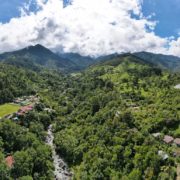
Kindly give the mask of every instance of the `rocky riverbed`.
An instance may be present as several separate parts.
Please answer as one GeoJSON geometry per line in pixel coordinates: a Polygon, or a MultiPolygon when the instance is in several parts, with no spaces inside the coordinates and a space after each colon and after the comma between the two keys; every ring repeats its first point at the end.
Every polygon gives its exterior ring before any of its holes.
{"type": "Polygon", "coordinates": [[[52,148],[52,156],[54,163],[55,170],[54,172],[55,180],[71,180],[72,178],[72,174],[69,169],[67,165],[61,157],[57,154],[55,149],[56,149],[54,144],[53,143],[54,138],[52,130],[52,125],[50,125],[48,129],[46,141],[48,145],[52,148]]]}

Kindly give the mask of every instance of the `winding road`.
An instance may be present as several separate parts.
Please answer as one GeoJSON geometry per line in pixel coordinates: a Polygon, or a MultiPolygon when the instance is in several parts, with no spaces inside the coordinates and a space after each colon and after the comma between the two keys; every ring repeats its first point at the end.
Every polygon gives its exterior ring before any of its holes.
{"type": "Polygon", "coordinates": [[[71,180],[72,178],[72,174],[69,169],[67,165],[63,160],[56,152],[56,148],[53,142],[54,138],[54,136],[52,130],[52,125],[50,125],[48,129],[47,134],[46,142],[52,149],[52,156],[54,163],[55,170],[54,172],[55,180],[71,180]]]}

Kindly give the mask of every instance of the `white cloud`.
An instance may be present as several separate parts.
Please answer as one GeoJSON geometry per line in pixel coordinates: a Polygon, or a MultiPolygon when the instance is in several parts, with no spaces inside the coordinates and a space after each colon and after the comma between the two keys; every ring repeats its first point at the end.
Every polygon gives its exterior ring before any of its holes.
{"type": "Polygon", "coordinates": [[[168,52],[170,54],[172,54],[180,57],[180,36],[177,40],[173,40],[170,42],[170,46],[168,52]]]}
{"type": "Polygon", "coordinates": [[[161,38],[154,34],[153,30],[157,22],[153,22],[142,16],[141,6],[142,0],[76,0],[72,1],[72,4],[63,9],[63,0],[36,0],[37,9],[40,9],[36,12],[29,12],[29,6],[27,3],[24,9],[21,8],[22,16],[18,18],[11,19],[10,23],[4,24],[0,24],[0,52],[10,51],[22,48],[29,45],[33,45],[39,43],[55,51],[73,52],[77,52],[83,55],[93,55],[91,56],[103,55],[117,52],[119,53],[124,52],[147,51],[170,54],[179,55],[178,49],[180,46],[179,40],[171,40],[167,38],[161,38]],[[131,13],[135,14],[139,19],[132,18],[131,13]],[[166,48],[170,45],[169,49],[166,48]]]}

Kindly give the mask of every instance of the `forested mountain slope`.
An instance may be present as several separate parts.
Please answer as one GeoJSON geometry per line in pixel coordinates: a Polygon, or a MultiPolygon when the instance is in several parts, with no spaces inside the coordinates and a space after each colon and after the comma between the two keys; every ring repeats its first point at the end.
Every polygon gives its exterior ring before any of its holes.
{"type": "Polygon", "coordinates": [[[154,66],[171,71],[176,72],[180,71],[180,58],[175,56],[171,56],[159,54],[155,54],[147,52],[128,53],[116,54],[112,54],[110,55],[97,57],[83,56],[79,54],[73,53],[66,53],[58,54],[54,53],[45,47],[41,45],[38,44],[34,46],[30,46],[20,50],[12,52],[4,53],[0,55],[0,61],[4,62],[5,63],[32,70],[39,71],[42,67],[50,69],[57,69],[67,73],[75,72],[85,69],[91,65],[99,63],[99,62],[112,61],[117,58],[120,58],[129,54],[135,58],[150,64],[154,64],[154,66]]]}
{"type": "Polygon", "coordinates": [[[89,56],[81,56],[80,54],[72,53],[65,53],[63,54],[59,54],[60,57],[67,59],[76,64],[76,70],[82,70],[95,63],[97,62],[95,61],[99,61],[95,58],[93,58],[89,56]]]}
{"type": "Polygon", "coordinates": [[[155,54],[147,52],[140,52],[138,53],[134,53],[134,55],[140,58],[150,62],[156,65],[160,68],[167,69],[165,70],[170,70],[176,72],[180,71],[180,58],[178,57],[169,55],[155,54]]]}
{"type": "Polygon", "coordinates": [[[75,63],[74,63],[67,59],[59,57],[59,56],[48,49],[38,44],[39,45],[31,46],[27,47],[21,50],[16,51],[12,52],[5,53],[0,55],[0,61],[2,61],[5,63],[6,63],[22,67],[26,67],[26,68],[36,70],[39,66],[51,69],[58,69],[63,71],[70,70],[74,69],[75,63]]]}
{"type": "Polygon", "coordinates": [[[16,97],[20,98],[23,96],[27,97],[30,95],[38,96],[38,100],[41,97],[37,94],[41,92],[41,89],[45,89],[47,86],[46,82],[51,73],[50,74],[47,70],[43,70],[37,73],[33,71],[6,64],[0,63],[0,114],[4,114],[1,111],[2,109],[6,111],[7,117],[0,117],[0,179],[5,180],[17,179],[22,180],[38,180],[40,179],[49,180],[54,178],[53,172],[54,168],[52,159],[52,155],[51,148],[47,145],[45,143],[47,127],[53,120],[55,116],[51,113],[43,110],[46,106],[41,100],[36,104],[29,105],[28,107],[32,107],[31,111],[25,113],[21,115],[18,115],[18,109],[25,107],[12,103],[16,97]],[[17,112],[12,114],[7,113],[12,110],[6,108],[17,107],[17,112]],[[9,102],[9,104],[5,104],[9,102]],[[44,77],[46,80],[45,82],[44,77]]]}
{"type": "Polygon", "coordinates": [[[7,102],[12,102],[12,101],[15,97],[19,97],[25,95],[35,94],[37,91],[39,84],[38,78],[39,80],[39,78],[36,73],[30,70],[26,70],[21,68],[18,68],[14,66],[1,63],[0,64],[0,104],[7,102]]]}
{"type": "Polygon", "coordinates": [[[171,144],[167,144],[163,141],[164,135],[170,135],[174,138],[180,137],[180,90],[173,87],[180,83],[180,75],[161,70],[152,63],[131,54],[125,54],[120,56],[115,56],[108,61],[107,59],[81,72],[70,74],[63,74],[58,71],[49,70],[39,67],[40,71],[34,71],[24,68],[0,63],[0,97],[4,100],[0,103],[10,102],[14,97],[20,97],[24,95],[37,94],[40,98],[40,104],[34,108],[32,112],[28,113],[21,119],[19,123],[4,119],[0,121],[0,174],[5,180],[7,177],[18,178],[33,179],[37,180],[41,178],[46,180],[53,179],[53,167],[51,155],[51,150],[45,143],[46,131],[49,124],[53,124],[53,129],[55,137],[54,142],[56,145],[57,151],[66,161],[71,168],[74,174],[74,179],[92,180],[105,179],[127,179],[133,180],[150,179],[154,180],[159,179],[176,179],[176,168],[180,160],[176,154],[180,148],[171,144]],[[4,158],[10,154],[15,158],[14,167],[10,169],[5,165],[4,158]],[[45,107],[52,109],[54,113],[49,113],[44,111],[45,107]],[[154,137],[154,133],[161,134],[158,138],[154,137]]]}
{"type": "Polygon", "coordinates": [[[55,139],[57,150],[60,154],[64,156],[69,165],[73,168],[75,179],[135,179],[139,180],[144,179],[175,179],[176,175],[176,164],[180,159],[173,156],[176,147],[167,144],[163,142],[164,135],[171,135],[175,138],[180,137],[179,130],[180,118],[179,103],[180,91],[174,88],[175,84],[180,82],[180,76],[176,74],[170,74],[143,62],[138,60],[132,56],[129,55],[115,60],[99,64],[90,68],[84,72],[75,74],[71,77],[67,77],[63,80],[63,84],[54,84],[48,92],[49,97],[44,95],[47,102],[52,102],[58,114],[58,118],[54,127],[55,139]],[[162,152],[169,156],[165,161],[162,156],[157,153],[162,152]],[[152,133],[160,133],[160,138],[156,139],[152,133]]]}
{"type": "Polygon", "coordinates": [[[96,62],[102,62],[109,61],[114,59],[123,57],[124,56],[131,55],[129,56],[134,56],[134,58],[138,59],[147,63],[152,64],[157,67],[162,69],[171,71],[172,72],[179,72],[180,70],[180,58],[175,56],[159,54],[157,54],[146,52],[138,52],[136,53],[129,53],[117,54],[113,54],[106,56],[98,57],[96,60],[96,62]]]}

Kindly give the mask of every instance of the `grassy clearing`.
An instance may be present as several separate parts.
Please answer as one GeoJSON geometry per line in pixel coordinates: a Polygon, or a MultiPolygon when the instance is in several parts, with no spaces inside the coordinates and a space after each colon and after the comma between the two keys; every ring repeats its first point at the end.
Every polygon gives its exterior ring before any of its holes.
{"type": "Polygon", "coordinates": [[[1,118],[9,114],[11,114],[17,112],[20,107],[19,105],[11,104],[7,103],[9,104],[0,105],[0,118],[1,118]]]}

